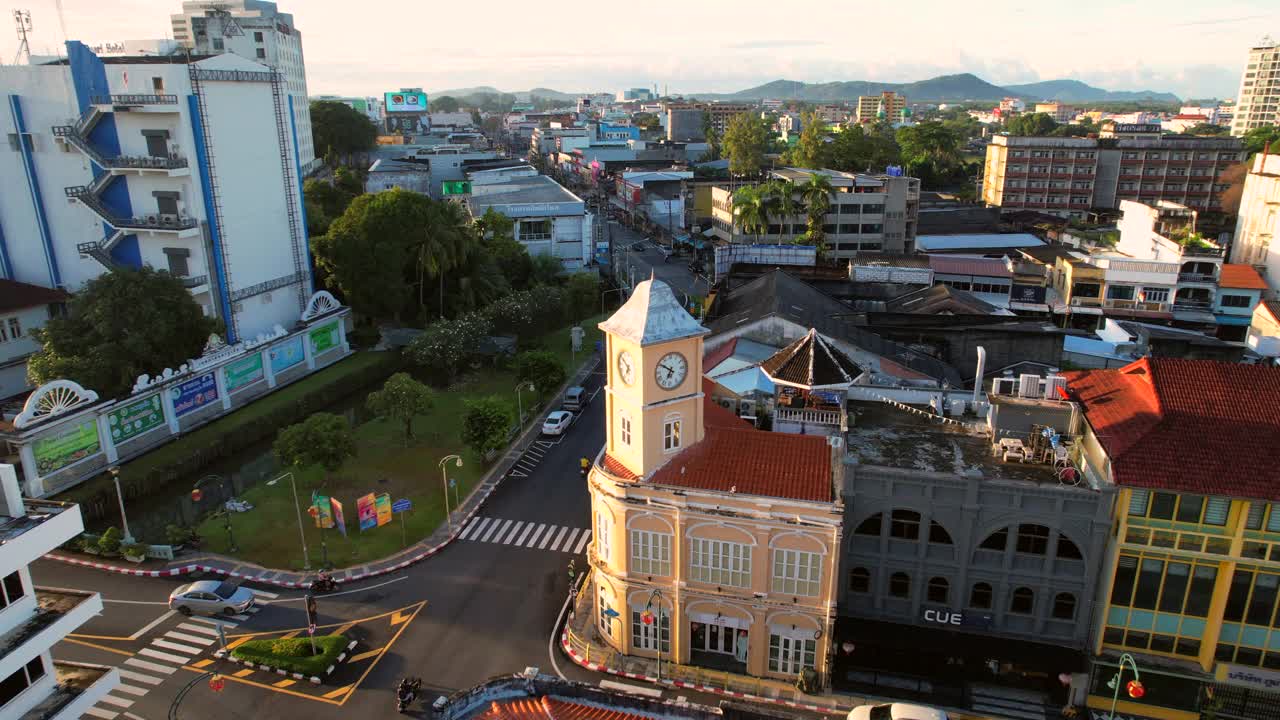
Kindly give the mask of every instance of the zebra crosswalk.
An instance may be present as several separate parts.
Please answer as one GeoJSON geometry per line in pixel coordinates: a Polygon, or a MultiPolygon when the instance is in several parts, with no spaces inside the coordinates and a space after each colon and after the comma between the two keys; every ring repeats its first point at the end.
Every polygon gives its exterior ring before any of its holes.
{"type": "Polygon", "coordinates": [[[591,539],[591,530],[536,522],[476,516],[467,524],[459,535],[459,539],[575,554],[583,554],[591,539]]]}
{"type": "MultiPolygon", "coordinates": [[[[219,637],[219,626],[225,631],[235,628],[262,608],[256,604],[244,613],[229,617],[183,617],[181,622],[172,629],[153,639],[133,656],[125,659],[119,669],[120,683],[85,712],[84,716],[103,720],[143,720],[128,710],[140,699],[183,666],[189,665],[195,656],[212,650],[219,637]]],[[[260,590],[253,590],[258,599],[275,599],[279,594],[260,590]]]]}

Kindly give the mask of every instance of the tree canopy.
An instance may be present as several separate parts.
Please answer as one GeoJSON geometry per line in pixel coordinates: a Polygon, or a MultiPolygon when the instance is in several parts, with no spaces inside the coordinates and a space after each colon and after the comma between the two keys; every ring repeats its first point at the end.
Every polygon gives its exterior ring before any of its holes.
{"type": "Polygon", "coordinates": [[[406,443],[413,438],[413,420],[415,416],[424,414],[433,407],[433,394],[430,388],[414,379],[409,373],[399,372],[389,377],[381,389],[371,392],[366,399],[366,406],[375,416],[404,424],[404,439],[406,443]]]}
{"type": "Polygon", "coordinates": [[[210,334],[221,331],[221,323],[207,316],[179,279],[145,265],[142,269],[117,269],[92,279],[71,299],[66,315],[50,318],[44,328],[30,330],[31,336],[43,347],[28,359],[28,376],[38,385],[56,379],[71,379],[107,398],[126,395],[141,374],[156,376],[167,367],[175,369],[190,359],[199,356],[210,334]]]}
{"type": "Polygon", "coordinates": [[[801,120],[801,132],[797,143],[791,154],[791,162],[801,168],[818,169],[828,166],[830,154],[825,140],[826,132],[826,126],[817,113],[804,113],[801,120]]]}
{"type": "Polygon", "coordinates": [[[742,113],[732,117],[725,131],[722,143],[724,156],[729,160],[729,168],[732,175],[749,177],[759,175],[763,168],[764,154],[768,141],[768,133],[765,125],[761,119],[750,113],[742,113]]]}
{"type": "Polygon", "coordinates": [[[527,351],[517,355],[515,359],[515,368],[518,381],[530,381],[540,396],[544,396],[558,388],[565,381],[566,373],[564,368],[555,354],[548,351],[527,351]]]}
{"type": "Polygon", "coordinates": [[[373,122],[365,115],[341,102],[321,100],[310,102],[310,116],[312,124],[313,142],[317,155],[326,156],[331,152],[342,155],[368,151],[373,148],[377,134],[377,130],[373,122]]]}
{"type": "Polygon", "coordinates": [[[1021,113],[1006,120],[1004,124],[1005,129],[1010,135],[1023,136],[1044,136],[1051,135],[1058,125],[1051,116],[1046,113],[1021,113]]]}
{"type": "Polygon", "coordinates": [[[897,140],[901,150],[901,157],[910,174],[921,178],[922,184],[927,186],[946,181],[961,165],[959,138],[941,122],[930,121],[900,128],[897,132],[897,140]]]}
{"type": "Polygon", "coordinates": [[[1248,156],[1261,152],[1269,143],[1273,150],[1280,151],[1280,126],[1272,125],[1266,125],[1246,131],[1242,138],[1244,148],[1248,156]]]}
{"type": "Polygon", "coordinates": [[[434,98],[429,101],[428,108],[430,112],[458,112],[461,106],[459,100],[453,96],[443,95],[434,98]]]}
{"type": "Polygon", "coordinates": [[[351,429],[345,418],[335,413],[314,413],[302,422],[286,427],[280,431],[273,446],[273,452],[282,464],[302,468],[319,464],[327,473],[339,469],[346,460],[356,454],[356,447],[351,429]]]}
{"type": "Polygon", "coordinates": [[[489,452],[500,448],[505,444],[511,424],[512,415],[509,405],[497,397],[490,396],[467,401],[465,405],[466,409],[462,421],[461,440],[482,456],[489,452]]]}

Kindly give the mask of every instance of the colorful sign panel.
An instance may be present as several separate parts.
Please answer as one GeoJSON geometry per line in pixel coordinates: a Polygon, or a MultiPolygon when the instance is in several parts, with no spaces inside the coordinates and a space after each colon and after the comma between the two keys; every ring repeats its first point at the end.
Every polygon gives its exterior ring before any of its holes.
{"type": "Polygon", "coordinates": [[[442,184],[442,195],[446,196],[453,195],[462,195],[471,193],[471,183],[468,181],[444,181],[442,184]]]}
{"type": "Polygon", "coordinates": [[[300,335],[295,337],[283,343],[274,346],[269,350],[270,362],[273,374],[277,374],[304,361],[305,359],[303,339],[300,335]]]}
{"type": "Polygon", "coordinates": [[[389,494],[384,493],[379,495],[375,498],[376,516],[377,526],[382,526],[392,521],[392,503],[389,494]]]}
{"type": "Polygon", "coordinates": [[[347,533],[342,504],[335,498],[330,498],[331,509],[332,509],[333,524],[344,537],[347,533]]]}
{"type": "Polygon", "coordinates": [[[313,329],[309,333],[309,338],[311,343],[313,356],[318,355],[337,346],[339,342],[339,336],[338,321],[334,321],[313,329]]]}
{"type": "Polygon", "coordinates": [[[199,377],[186,381],[175,387],[170,388],[175,414],[181,416],[210,404],[218,399],[218,391],[214,373],[208,373],[199,377]]]}
{"type": "Polygon", "coordinates": [[[101,449],[96,419],[90,419],[67,428],[57,435],[40,439],[33,443],[33,448],[37,472],[41,476],[45,476],[98,453],[101,449]]]}
{"type": "Polygon", "coordinates": [[[362,531],[376,527],[378,523],[377,519],[376,500],[373,492],[357,498],[357,511],[359,523],[359,529],[362,531]]]}
{"type": "Polygon", "coordinates": [[[396,513],[401,513],[410,510],[412,507],[412,501],[406,498],[396,500],[392,505],[392,511],[396,513]]]}
{"type": "Polygon", "coordinates": [[[384,112],[427,112],[428,108],[427,94],[421,92],[389,92],[384,94],[384,112]]]}
{"type": "Polygon", "coordinates": [[[161,396],[157,393],[143,399],[130,403],[108,413],[107,420],[111,437],[114,443],[124,442],[164,424],[165,420],[161,396]]]}
{"type": "Polygon", "coordinates": [[[321,495],[313,495],[312,512],[311,513],[315,519],[317,528],[323,529],[332,528],[334,525],[334,520],[330,503],[330,497],[321,495]]]}
{"type": "Polygon", "coordinates": [[[265,376],[261,352],[231,363],[224,367],[226,388],[229,393],[262,380],[265,376]]]}

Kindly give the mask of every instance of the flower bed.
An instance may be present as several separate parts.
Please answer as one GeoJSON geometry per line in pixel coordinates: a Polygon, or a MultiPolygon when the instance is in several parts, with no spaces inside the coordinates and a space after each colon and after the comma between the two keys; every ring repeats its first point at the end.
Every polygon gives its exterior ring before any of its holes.
{"type": "Polygon", "coordinates": [[[342,635],[315,636],[314,641],[318,654],[311,655],[311,640],[307,638],[269,638],[245,641],[231,651],[232,658],[258,666],[298,673],[308,676],[324,676],[328,667],[334,664],[347,647],[348,639],[342,635]]]}

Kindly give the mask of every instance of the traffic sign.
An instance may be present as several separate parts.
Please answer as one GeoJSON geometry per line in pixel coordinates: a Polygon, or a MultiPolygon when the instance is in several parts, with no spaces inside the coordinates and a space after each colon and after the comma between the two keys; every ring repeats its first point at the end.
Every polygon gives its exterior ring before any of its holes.
{"type": "Polygon", "coordinates": [[[221,675],[215,674],[209,678],[208,683],[209,688],[215,692],[219,692],[223,690],[225,686],[225,681],[221,675]]]}
{"type": "Polygon", "coordinates": [[[317,626],[313,623],[308,625],[308,630],[307,630],[309,635],[314,635],[317,626]]]}
{"type": "Polygon", "coordinates": [[[449,486],[451,487],[455,487],[457,486],[457,482],[456,478],[450,478],[449,481],[449,486]]]}
{"type": "Polygon", "coordinates": [[[412,506],[411,500],[407,499],[398,499],[393,502],[392,507],[392,511],[396,513],[404,512],[410,510],[412,506]]]}

